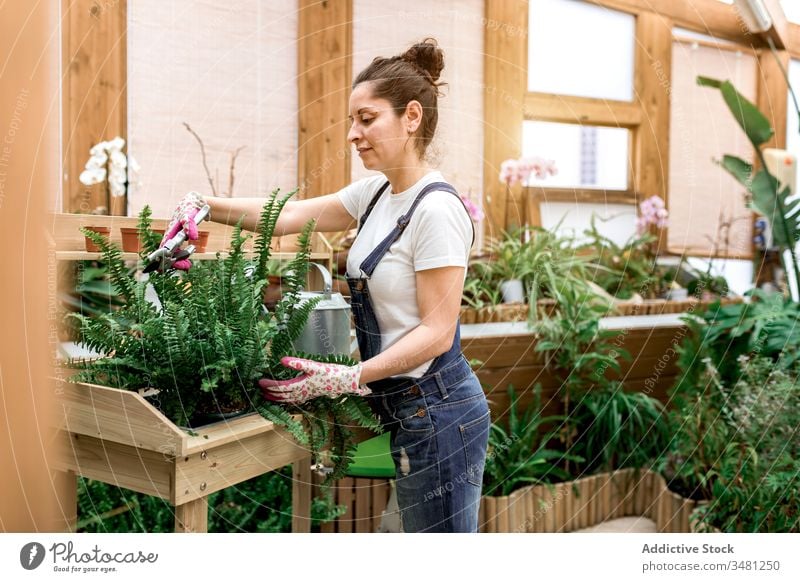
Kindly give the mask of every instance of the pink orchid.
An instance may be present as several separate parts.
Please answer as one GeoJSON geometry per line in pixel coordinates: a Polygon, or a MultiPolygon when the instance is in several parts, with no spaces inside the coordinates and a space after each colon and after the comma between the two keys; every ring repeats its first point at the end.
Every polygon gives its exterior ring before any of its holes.
{"type": "Polygon", "coordinates": [[[469,198],[467,196],[461,195],[460,197],[466,208],[468,212],[471,219],[475,222],[479,222],[483,220],[485,216],[481,208],[476,204],[469,198]]]}
{"type": "Polygon", "coordinates": [[[543,179],[550,175],[557,175],[557,169],[554,161],[536,156],[517,159],[508,159],[502,162],[499,176],[500,180],[510,186],[518,183],[527,184],[532,174],[538,179],[543,179]]]}
{"type": "Polygon", "coordinates": [[[643,234],[652,224],[659,228],[663,228],[667,226],[669,213],[662,198],[656,195],[654,195],[641,202],[639,206],[639,214],[636,220],[636,230],[639,235],[643,234]]]}

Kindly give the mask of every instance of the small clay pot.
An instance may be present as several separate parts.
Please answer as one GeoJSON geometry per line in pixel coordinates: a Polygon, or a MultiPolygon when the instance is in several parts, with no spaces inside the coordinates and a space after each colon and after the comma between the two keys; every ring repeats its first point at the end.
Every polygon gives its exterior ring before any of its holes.
{"type": "Polygon", "coordinates": [[[198,233],[199,237],[197,241],[192,241],[196,248],[196,253],[202,253],[206,252],[206,248],[208,241],[209,235],[209,231],[199,231],[198,233]]]}
{"type": "Polygon", "coordinates": [[[141,252],[141,242],[139,238],[138,230],[137,228],[121,227],[122,248],[124,252],[141,252]]]}
{"type": "MultiPolygon", "coordinates": [[[[108,240],[110,233],[110,228],[102,226],[85,226],[84,228],[102,235],[108,240]]],[[[85,236],[85,246],[87,252],[97,252],[102,251],[92,240],[85,236]]]]}

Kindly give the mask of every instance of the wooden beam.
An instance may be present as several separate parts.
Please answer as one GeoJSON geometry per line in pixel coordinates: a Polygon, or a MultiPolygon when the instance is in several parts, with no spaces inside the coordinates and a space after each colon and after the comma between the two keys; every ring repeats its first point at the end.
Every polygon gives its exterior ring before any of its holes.
{"type": "Polygon", "coordinates": [[[788,51],[793,59],[800,59],[800,25],[789,22],[788,27],[788,51]]]}
{"type": "Polygon", "coordinates": [[[642,197],[632,190],[615,190],[578,188],[527,187],[528,196],[538,202],[596,203],[636,204],[642,197]]]}
{"type": "Polygon", "coordinates": [[[99,142],[119,136],[127,140],[127,0],[101,3],[94,0],[62,0],[62,68],[64,72],[62,106],[63,130],[63,198],[62,209],[66,212],[92,213],[99,208],[110,208],[109,214],[124,215],[128,212],[126,196],[115,198],[106,195],[105,183],[89,187],[82,185],[78,179],[89,157],[89,149],[99,142]]]}
{"type": "Polygon", "coordinates": [[[347,139],[348,126],[347,114],[352,76],[352,0],[339,0],[335,2],[319,2],[315,0],[299,0],[298,59],[298,180],[301,198],[313,197],[337,191],[350,183],[350,149],[347,139]]]}
{"type": "Polygon", "coordinates": [[[763,0],[772,19],[772,27],[764,34],[769,36],[773,41],[777,48],[784,49],[789,45],[789,24],[779,0],[763,0]]]}
{"type": "MultiPolygon", "coordinates": [[[[520,0],[487,0],[485,6],[486,21],[498,25],[484,27],[484,70],[485,82],[484,105],[484,206],[487,218],[484,222],[487,237],[498,238],[502,231],[510,226],[524,222],[525,206],[520,194],[521,189],[518,185],[509,190],[498,179],[501,163],[507,158],[517,158],[521,155],[524,100],[527,86],[527,35],[519,33],[528,29],[528,16],[527,3],[520,0]]],[[[535,220],[536,209],[532,208],[535,220]]]]}
{"type": "Polygon", "coordinates": [[[299,459],[292,464],[292,533],[310,533],[311,529],[312,477],[310,465],[311,459],[308,457],[299,459]]]}
{"type": "Polygon", "coordinates": [[[589,3],[620,11],[638,15],[648,13],[671,22],[676,26],[698,32],[735,41],[748,45],[765,46],[765,41],[749,32],[741,22],[734,6],[714,0],[672,0],[657,2],[650,0],[584,0],[589,3]]]}
{"type": "Polygon", "coordinates": [[[788,71],[790,56],[785,50],[773,54],[771,50],[763,50],[759,55],[757,86],[757,107],[767,118],[776,132],[765,147],[786,149],[786,130],[789,101],[787,83],[781,68],[788,71]]]}
{"type": "Polygon", "coordinates": [[[641,123],[642,117],[641,109],[636,103],[551,94],[529,92],[524,96],[524,120],[548,121],[599,126],[632,128],[637,126],[641,123]]]}
{"type": "Polygon", "coordinates": [[[175,507],[175,533],[206,533],[208,528],[208,497],[202,497],[200,498],[175,507]]]}
{"type": "MultiPolygon", "coordinates": [[[[643,120],[633,137],[634,167],[632,188],[644,198],[658,194],[668,204],[668,194],[670,127],[671,65],[673,42],[671,21],[653,13],[644,12],[638,16],[636,26],[635,87],[636,100],[642,110],[643,120]]],[[[659,248],[665,247],[667,238],[665,229],[661,229],[659,248]]]]}

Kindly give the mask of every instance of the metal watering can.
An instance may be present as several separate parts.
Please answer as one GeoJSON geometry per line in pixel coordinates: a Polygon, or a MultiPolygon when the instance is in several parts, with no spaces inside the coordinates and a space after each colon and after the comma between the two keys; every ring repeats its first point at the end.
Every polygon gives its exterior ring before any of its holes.
{"type": "Polygon", "coordinates": [[[323,279],[323,292],[301,291],[299,301],[300,305],[309,300],[321,296],[322,298],[310,313],[303,331],[293,344],[295,349],[310,354],[328,355],[335,354],[350,356],[351,352],[350,323],[350,306],[340,293],[332,293],[332,278],[330,272],[323,266],[317,263],[312,263],[320,272],[323,279]]]}

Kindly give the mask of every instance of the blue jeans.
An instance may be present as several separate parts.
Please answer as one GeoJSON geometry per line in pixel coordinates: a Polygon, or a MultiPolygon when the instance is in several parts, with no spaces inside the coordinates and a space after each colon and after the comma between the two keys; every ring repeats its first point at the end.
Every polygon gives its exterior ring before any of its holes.
{"type": "Polygon", "coordinates": [[[390,379],[370,383],[374,393],[369,398],[374,409],[391,435],[391,452],[396,468],[396,489],[403,530],[407,532],[477,532],[484,466],[487,450],[490,421],[488,405],[480,383],[463,356],[459,355],[437,371],[418,379],[390,379]]]}

